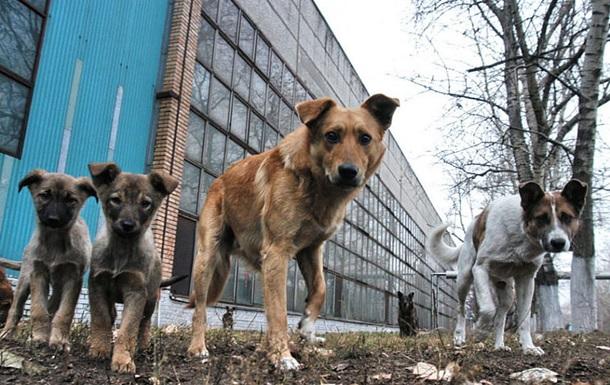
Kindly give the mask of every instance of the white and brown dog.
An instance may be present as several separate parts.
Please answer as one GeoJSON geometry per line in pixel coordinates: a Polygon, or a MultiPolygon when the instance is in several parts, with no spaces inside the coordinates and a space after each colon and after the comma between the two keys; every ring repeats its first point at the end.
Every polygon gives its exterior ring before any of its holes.
{"type": "Polygon", "coordinates": [[[457,263],[458,274],[457,282],[459,305],[457,323],[454,335],[454,345],[462,345],[465,341],[465,327],[464,304],[473,281],[479,308],[478,327],[484,331],[489,329],[492,323],[495,330],[495,350],[510,350],[504,344],[504,332],[506,315],[512,304],[516,291],[519,337],[523,352],[527,354],[542,355],[544,351],[533,344],[530,331],[530,313],[534,287],[534,278],[543,261],[544,254],[568,251],[573,237],[579,228],[579,220],[587,192],[587,185],[574,179],[567,183],[562,191],[546,192],[535,182],[527,182],[520,185],[518,195],[504,197],[493,202],[475,219],[466,232],[464,244],[458,247],[451,247],[444,243],[442,237],[448,225],[443,225],[433,230],[427,243],[427,250],[441,262],[450,265],[457,263]]]}

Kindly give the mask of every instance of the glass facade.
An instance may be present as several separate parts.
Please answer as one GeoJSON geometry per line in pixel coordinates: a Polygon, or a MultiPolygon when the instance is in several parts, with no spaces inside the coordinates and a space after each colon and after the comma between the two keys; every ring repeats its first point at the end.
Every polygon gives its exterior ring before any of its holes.
{"type": "Polygon", "coordinates": [[[39,48],[46,12],[46,0],[21,1],[17,0],[0,0],[0,152],[16,157],[20,156],[24,138],[28,111],[32,91],[39,48]]]}
{"type": "MultiPolygon", "coordinates": [[[[195,223],[209,186],[230,164],[252,154],[271,148],[300,123],[293,106],[297,102],[324,95],[304,86],[304,81],[282,56],[284,52],[274,47],[245,11],[230,0],[204,0],[198,46],[180,206],[178,238],[194,241],[195,223]]],[[[424,250],[425,234],[380,177],[375,175],[347,210],[345,223],[325,246],[324,258],[327,292],[322,316],[382,324],[396,324],[398,304],[396,291],[416,292],[415,302],[420,305],[420,325],[430,325],[434,290],[431,274],[433,267],[426,262],[424,250]]],[[[248,269],[243,262],[234,257],[231,273],[221,301],[249,306],[263,306],[260,275],[248,269]]],[[[302,312],[307,293],[304,281],[296,265],[296,260],[290,263],[288,289],[288,311],[302,312]]],[[[329,30],[323,38],[328,57],[340,65],[349,63],[329,30]]],[[[346,72],[346,85],[353,84],[349,100],[362,96],[354,105],[366,99],[366,92],[360,82],[351,79],[355,71],[346,72]]],[[[439,304],[448,317],[454,305],[450,287],[440,287],[444,292],[439,304]]],[[[190,258],[187,262],[183,254],[174,265],[175,272],[191,271],[193,246],[189,244],[190,258]]],[[[400,150],[389,134],[388,152],[400,150]]],[[[183,285],[175,294],[188,295],[188,285],[183,285]]],[[[321,45],[319,37],[311,36],[321,45]]]]}

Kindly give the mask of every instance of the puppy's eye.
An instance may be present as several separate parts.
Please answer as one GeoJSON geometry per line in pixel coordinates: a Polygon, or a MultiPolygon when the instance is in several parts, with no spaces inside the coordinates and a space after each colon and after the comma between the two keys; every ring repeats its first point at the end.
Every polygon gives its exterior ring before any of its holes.
{"type": "Polygon", "coordinates": [[[141,207],[146,210],[147,210],[152,207],[152,202],[149,200],[143,200],[141,203],[141,207]]]}
{"type": "Polygon", "coordinates": [[[368,145],[371,141],[371,136],[367,134],[361,134],[359,137],[359,141],[361,145],[368,145]]]}
{"type": "Polygon", "coordinates": [[[71,196],[67,197],[66,196],[65,202],[70,205],[76,205],[78,202],[79,201],[75,198],[71,196]]]}
{"type": "Polygon", "coordinates": [[[541,214],[543,215],[539,215],[534,218],[536,222],[540,225],[545,225],[549,223],[551,223],[547,214],[541,214]]]}
{"type": "Polygon", "coordinates": [[[50,192],[45,190],[45,191],[40,192],[38,195],[38,197],[44,200],[46,200],[50,199],[51,195],[50,192]]]}
{"type": "Polygon", "coordinates": [[[568,225],[573,221],[574,217],[571,215],[566,213],[562,213],[560,216],[560,221],[565,224],[569,224],[568,225]]]}
{"type": "Polygon", "coordinates": [[[335,144],[339,142],[339,136],[336,132],[332,131],[325,133],[325,138],[327,142],[331,144],[335,144]]]}
{"type": "Polygon", "coordinates": [[[120,198],[115,196],[116,197],[112,197],[109,199],[109,203],[116,206],[120,205],[122,203],[120,198]]]}

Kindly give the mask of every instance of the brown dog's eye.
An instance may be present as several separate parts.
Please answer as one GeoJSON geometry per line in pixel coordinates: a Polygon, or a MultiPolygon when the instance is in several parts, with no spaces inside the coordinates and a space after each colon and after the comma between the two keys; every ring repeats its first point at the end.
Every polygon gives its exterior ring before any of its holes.
{"type": "Polygon", "coordinates": [[[336,132],[332,131],[325,133],[325,138],[327,142],[331,144],[335,144],[339,142],[339,136],[336,132]]]}
{"type": "Polygon", "coordinates": [[[542,215],[537,216],[533,219],[540,225],[545,225],[549,223],[551,223],[547,214],[544,214],[542,215]]]}
{"type": "Polygon", "coordinates": [[[566,213],[562,213],[560,216],[560,220],[561,222],[569,225],[572,221],[574,218],[574,217],[566,213]]]}
{"type": "Polygon", "coordinates": [[[361,145],[368,145],[371,141],[371,136],[367,134],[363,134],[359,136],[359,141],[361,145]]]}
{"type": "Polygon", "coordinates": [[[121,204],[121,199],[115,196],[116,197],[112,197],[109,199],[109,203],[113,205],[118,206],[121,204]]]}

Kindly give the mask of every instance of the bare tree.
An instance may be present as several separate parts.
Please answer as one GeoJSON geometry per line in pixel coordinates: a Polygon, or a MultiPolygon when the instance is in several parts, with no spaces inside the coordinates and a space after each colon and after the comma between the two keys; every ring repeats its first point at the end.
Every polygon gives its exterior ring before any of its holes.
{"type": "MultiPolygon", "coordinates": [[[[452,24],[442,22],[445,15],[463,20],[461,35],[465,49],[459,52],[459,61],[442,57],[435,73],[417,75],[408,79],[428,90],[451,97],[454,103],[450,110],[456,122],[446,127],[447,141],[438,152],[439,159],[448,166],[454,181],[453,191],[461,198],[470,192],[478,194],[483,202],[493,199],[495,195],[514,193],[519,182],[533,180],[549,189],[558,189],[573,175],[581,178],[597,191],[600,177],[608,173],[605,165],[594,172],[592,161],[595,149],[595,141],[575,141],[575,128],[579,126],[579,136],[594,138],[595,128],[580,135],[583,112],[588,114],[610,101],[609,79],[601,77],[603,49],[608,33],[595,32],[598,37],[596,48],[590,47],[596,18],[589,10],[601,7],[593,3],[571,0],[541,0],[535,3],[512,0],[484,1],[450,0],[442,2],[419,0],[417,7],[421,37],[438,34],[437,24],[449,29],[452,24]],[[583,87],[595,88],[596,94],[586,93],[583,87]],[[593,75],[594,71],[597,83],[586,80],[593,75]],[[587,110],[581,107],[584,100],[588,101],[587,110]],[[594,59],[598,65],[586,64],[594,59]],[[470,47],[473,56],[465,52],[470,47]]],[[[543,314],[551,314],[559,306],[556,287],[543,291],[547,297],[538,300],[540,306],[550,306],[543,314]]],[[[586,275],[590,287],[595,254],[591,248],[580,252],[590,274],[586,275]]],[[[593,214],[586,212],[581,237],[592,237],[586,244],[592,244],[594,226],[585,224],[593,214]]],[[[552,268],[537,281],[545,285],[557,285],[552,268]]],[[[586,304],[594,303],[594,290],[582,294],[590,297],[586,304]]],[[[461,201],[453,207],[462,207],[461,201]]],[[[543,320],[541,324],[554,324],[543,320]]],[[[600,18],[599,25],[605,24],[600,18]]]]}

